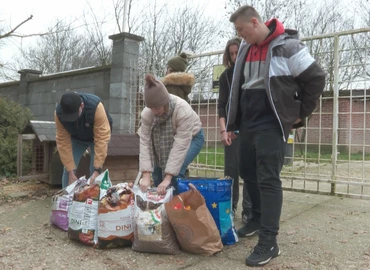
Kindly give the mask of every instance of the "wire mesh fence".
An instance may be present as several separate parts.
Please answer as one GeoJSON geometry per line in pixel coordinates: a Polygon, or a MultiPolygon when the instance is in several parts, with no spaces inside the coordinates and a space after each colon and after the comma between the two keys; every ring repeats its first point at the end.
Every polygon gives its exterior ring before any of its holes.
{"type": "MultiPolygon", "coordinates": [[[[368,28],[301,39],[308,47],[314,58],[321,64],[327,75],[327,80],[325,90],[316,109],[307,121],[306,127],[293,132],[286,158],[292,160],[284,166],[282,173],[283,185],[286,189],[317,193],[343,195],[370,199],[370,110],[369,106],[370,84],[370,62],[369,51],[370,29],[368,28]]],[[[213,87],[214,73],[222,61],[222,52],[217,52],[192,56],[194,63],[189,71],[198,74],[198,81],[194,88],[191,104],[201,118],[206,135],[206,143],[202,151],[191,166],[195,174],[207,176],[223,175],[223,150],[218,132],[217,93],[213,87]]]]}
{"type": "Polygon", "coordinates": [[[33,134],[29,135],[24,135],[20,134],[18,139],[17,162],[17,174],[20,180],[26,180],[31,179],[37,176],[44,176],[48,173],[46,163],[47,162],[45,154],[45,145],[38,140],[33,134]]]}
{"type": "MultiPolygon", "coordinates": [[[[349,31],[304,38],[301,41],[306,44],[311,54],[320,64],[326,72],[326,85],[317,107],[310,117],[306,120],[307,124],[305,128],[293,131],[288,141],[286,161],[281,175],[284,189],[316,193],[355,197],[370,199],[370,92],[370,57],[369,52],[370,28],[349,31]]],[[[217,101],[218,97],[217,83],[222,70],[222,50],[203,54],[190,56],[189,72],[193,73],[196,79],[190,97],[190,104],[201,118],[206,140],[204,147],[190,167],[192,176],[218,177],[223,175],[224,165],[224,148],[220,140],[218,121],[217,101]]],[[[144,64],[139,64],[146,59],[139,59],[138,68],[132,79],[135,84],[132,95],[136,95],[135,112],[135,117],[140,118],[140,113],[144,106],[142,95],[145,75],[144,64]]],[[[135,123],[136,131],[140,123],[137,119],[135,123]]]]}

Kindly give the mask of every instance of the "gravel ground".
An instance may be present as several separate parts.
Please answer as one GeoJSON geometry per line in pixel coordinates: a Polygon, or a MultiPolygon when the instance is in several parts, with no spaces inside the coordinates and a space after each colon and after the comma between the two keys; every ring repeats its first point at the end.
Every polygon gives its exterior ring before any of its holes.
{"type": "MultiPolygon", "coordinates": [[[[236,244],[232,246],[226,246],[222,252],[210,257],[199,256],[185,253],[174,256],[169,255],[149,254],[134,252],[130,248],[106,250],[97,250],[68,239],[67,233],[60,230],[49,224],[50,210],[50,196],[55,190],[44,184],[36,182],[16,183],[3,180],[0,184],[0,269],[126,269],[203,269],[247,269],[244,263],[245,257],[256,243],[257,237],[242,239],[236,244]]],[[[370,214],[369,201],[292,192],[285,191],[279,243],[282,255],[270,262],[264,269],[370,269],[370,214]]],[[[236,227],[240,226],[240,220],[236,218],[236,227]]]]}

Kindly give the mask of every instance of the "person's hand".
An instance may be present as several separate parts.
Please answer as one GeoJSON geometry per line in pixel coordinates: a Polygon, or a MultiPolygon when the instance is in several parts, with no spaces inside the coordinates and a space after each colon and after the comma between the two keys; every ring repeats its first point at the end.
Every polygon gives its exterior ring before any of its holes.
{"type": "Polygon", "coordinates": [[[299,118],[293,123],[296,124],[297,124],[301,122],[301,118],[299,118]]]}
{"type": "Polygon", "coordinates": [[[231,139],[228,133],[230,132],[225,132],[227,131],[221,133],[221,140],[224,145],[227,146],[231,145],[231,139]]]}
{"type": "Polygon", "coordinates": [[[90,178],[90,180],[89,184],[92,185],[95,183],[95,180],[98,175],[99,177],[99,172],[98,171],[94,171],[90,178]]]}
{"type": "Polygon", "coordinates": [[[68,180],[68,185],[70,185],[76,181],[77,180],[77,176],[75,174],[73,170],[69,172],[68,171],[68,176],[69,182],[68,180]]]}
{"type": "Polygon", "coordinates": [[[151,181],[150,177],[150,173],[143,173],[143,175],[140,181],[139,182],[140,190],[141,188],[142,192],[146,192],[147,191],[149,186],[150,186],[150,181],[151,181]]]}
{"type": "Polygon", "coordinates": [[[172,176],[173,175],[167,174],[166,175],[162,182],[158,185],[157,190],[158,194],[163,195],[167,194],[166,193],[166,190],[169,185],[171,184],[172,176]]]}
{"type": "Polygon", "coordinates": [[[229,136],[231,139],[232,140],[236,139],[237,138],[237,134],[234,133],[236,132],[228,132],[229,136]]]}

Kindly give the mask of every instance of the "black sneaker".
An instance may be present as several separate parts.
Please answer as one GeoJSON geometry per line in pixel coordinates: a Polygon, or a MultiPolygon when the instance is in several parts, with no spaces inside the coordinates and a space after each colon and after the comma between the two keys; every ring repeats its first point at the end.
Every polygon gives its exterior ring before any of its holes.
{"type": "Polygon", "coordinates": [[[237,231],[239,237],[246,237],[254,235],[259,229],[260,228],[260,224],[252,220],[249,221],[249,222],[242,227],[237,231]]]}
{"type": "Polygon", "coordinates": [[[280,255],[280,251],[278,246],[277,243],[271,244],[264,244],[259,242],[252,250],[251,254],[246,258],[246,265],[249,266],[262,266],[266,264],[272,259],[280,255]]]}

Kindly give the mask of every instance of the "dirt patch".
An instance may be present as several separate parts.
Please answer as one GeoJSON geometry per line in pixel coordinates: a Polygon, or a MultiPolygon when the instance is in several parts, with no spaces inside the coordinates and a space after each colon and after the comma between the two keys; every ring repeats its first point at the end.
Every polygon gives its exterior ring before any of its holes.
{"type": "Polygon", "coordinates": [[[31,180],[26,182],[24,181],[19,181],[15,179],[9,179],[3,178],[0,182],[0,205],[11,202],[18,201],[43,198],[52,196],[55,192],[62,188],[57,186],[52,186],[46,183],[41,182],[37,180],[31,180]]]}
{"type": "MultiPolygon", "coordinates": [[[[239,243],[231,246],[225,246],[223,251],[213,256],[200,256],[183,252],[178,255],[148,254],[134,251],[130,248],[121,248],[105,250],[94,249],[68,238],[68,234],[51,225],[50,220],[51,194],[59,189],[37,181],[29,182],[2,182],[0,189],[1,199],[6,201],[0,207],[0,269],[31,269],[35,270],[48,269],[86,269],[175,270],[186,269],[191,270],[246,269],[245,262],[245,257],[257,242],[257,236],[240,239],[239,243]],[[10,197],[17,192],[27,192],[27,197],[10,197]]],[[[334,269],[344,270],[351,269],[370,269],[369,228],[370,213],[368,205],[368,201],[292,192],[284,192],[284,201],[279,239],[279,244],[282,254],[263,268],[272,270],[285,269],[309,270],[334,269]]],[[[235,222],[238,229],[241,225],[241,204],[235,222]]]]}

